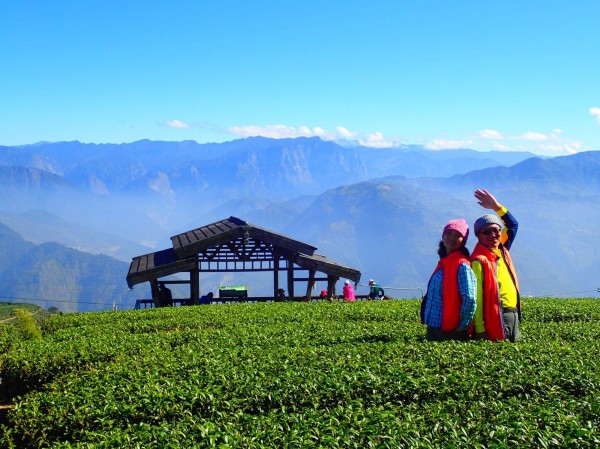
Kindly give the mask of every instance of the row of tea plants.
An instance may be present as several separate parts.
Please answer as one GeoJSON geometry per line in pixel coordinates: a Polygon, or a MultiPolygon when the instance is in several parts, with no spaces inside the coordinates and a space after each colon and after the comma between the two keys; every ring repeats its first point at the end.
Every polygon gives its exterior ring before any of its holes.
{"type": "Polygon", "coordinates": [[[426,342],[418,316],[419,300],[342,303],[274,303],[200,306],[51,316],[44,324],[42,338],[15,343],[0,359],[0,379],[4,404],[15,404],[1,422],[0,448],[57,447],[113,448],[120,447],[193,448],[334,447],[338,448],[459,447],[597,447],[600,443],[600,299],[526,299],[522,329],[525,338],[520,343],[460,342],[426,342]]]}

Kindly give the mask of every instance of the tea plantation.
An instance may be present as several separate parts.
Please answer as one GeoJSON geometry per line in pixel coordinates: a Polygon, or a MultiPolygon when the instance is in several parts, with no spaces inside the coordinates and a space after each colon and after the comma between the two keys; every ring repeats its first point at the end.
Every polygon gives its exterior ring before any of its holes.
{"type": "Polygon", "coordinates": [[[4,349],[0,359],[0,401],[7,410],[0,419],[0,447],[9,448],[286,448],[420,448],[443,447],[490,448],[599,447],[600,438],[600,299],[526,299],[522,329],[524,340],[516,344],[482,342],[426,342],[423,337],[425,331],[418,318],[419,300],[342,303],[273,303],[203,306],[77,314],[53,315],[44,322],[40,338],[3,340],[4,349]]]}

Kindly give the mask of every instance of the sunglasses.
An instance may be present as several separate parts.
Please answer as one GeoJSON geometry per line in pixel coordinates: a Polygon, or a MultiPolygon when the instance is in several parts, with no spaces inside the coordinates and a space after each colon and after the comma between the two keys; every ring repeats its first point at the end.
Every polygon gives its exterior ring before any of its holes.
{"type": "Polygon", "coordinates": [[[501,235],[501,229],[495,228],[488,228],[480,231],[480,233],[486,236],[493,234],[499,235],[500,233],[501,235]]]}

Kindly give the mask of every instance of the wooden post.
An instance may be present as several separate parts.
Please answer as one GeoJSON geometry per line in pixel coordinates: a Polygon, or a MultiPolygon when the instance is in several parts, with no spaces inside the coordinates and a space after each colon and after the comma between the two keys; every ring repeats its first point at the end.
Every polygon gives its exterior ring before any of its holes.
{"type": "Polygon", "coordinates": [[[154,279],[150,281],[151,291],[152,297],[154,304],[155,307],[159,307],[160,303],[160,295],[158,285],[158,279],[154,279]]]}
{"type": "Polygon", "coordinates": [[[335,276],[331,275],[328,275],[327,292],[327,299],[330,300],[335,296],[335,285],[337,281],[339,278],[335,276]]]}
{"type": "Polygon", "coordinates": [[[294,271],[293,267],[294,265],[293,258],[293,254],[289,253],[287,256],[288,265],[287,270],[287,284],[288,296],[291,300],[295,297],[294,290],[294,271]]]}
{"type": "Polygon", "coordinates": [[[280,270],[279,261],[279,257],[277,253],[273,253],[274,258],[273,269],[274,269],[273,274],[273,297],[277,299],[277,292],[279,288],[279,268],[280,270]]]}
{"type": "Polygon", "coordinates": [[[315,282],[315,278],[316,270],[310,268],[309,273],[309,279],[307,283],[306,296],[307,300],[311,301],[310,300],[311,295],[312,297],[312,290],[314,286],[315,282]]]}
{"type": "Polygon", "coordinates": [[[198,257],[196,254],[195,259],[194,269],[190,271],[190,299],[192,304],[199,304],[200,292],[200,277],[199,262],[198,257]]]}

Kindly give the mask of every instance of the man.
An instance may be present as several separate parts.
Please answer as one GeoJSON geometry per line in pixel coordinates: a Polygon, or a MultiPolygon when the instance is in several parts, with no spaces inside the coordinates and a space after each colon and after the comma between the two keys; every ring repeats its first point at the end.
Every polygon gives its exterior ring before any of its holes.
{"type": "Polygon", "coordinates": [[[159,284],[159,293],[160,303],[159,307],[169,307],[173,306],[173,302],[172,293],[170,289],[166,287],[164,283],[159,284]]]}
{"type": "Polygon", "coordinates": [[[213,295],[214,297],[213,292],[210,292],[206,295],[204,295],[199,298],[199,304],[209,305],[212,303],[213,295]]]}
{"type": "Polygon", "coordinates": [[[518,326],[521,319],[521,305],[518,281],[509,251],[516,235],[518,227],[518,223],[511,213],[495,199],[493,195],[483,189],[477,189],[474,194],[481,206],[494,211],[498,214],[486,214],[475,220],[474,231],[478,241],[471,256],[471,265],[477,279],[477,307],[473,322],[474,326],[475,338],[488,339],[493,341],[504,340],[517,341],[522,338],[518,326]]]}
{"type": "Polygon", "coordinates": [[[369,300],[374,300],[383,299],[384,295],[384,291],[383,288],[372,279],[370,279],[369,282],[369,287],[370,289],[368,297],[369,300]]]}

